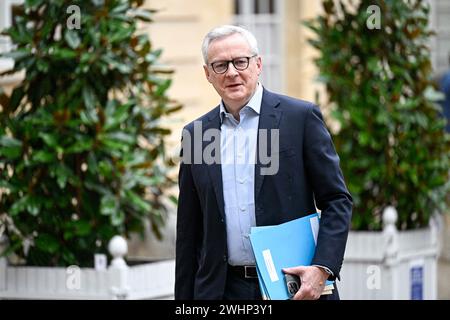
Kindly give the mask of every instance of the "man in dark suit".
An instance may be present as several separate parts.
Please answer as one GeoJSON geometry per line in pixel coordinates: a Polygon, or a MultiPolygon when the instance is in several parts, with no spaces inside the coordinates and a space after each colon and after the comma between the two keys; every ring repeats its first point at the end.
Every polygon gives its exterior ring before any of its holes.
{"type": "Polygon", "coordinates": [[[338,279],[343,259],[351,217],[352,199],[346,187],[339,165],[339,159],[318,107],[308,102],[269,92],[259,82],[262,62],[254,36],[245,29],[234,26],[222,26],[209,31],[203,42],[204,71],[208,80],[222,98],[218,106],[183,129],[182,158],[179,174],[179,197],[177,223],[175,299],[261,299],[249,235],[251,226],[277,225],[316,212],[316,206],[321,212],[321,216],[316,250],[311,266],[298,266],[284,271],[300,276],[302,285],[293,299],[339,299],[337,288],[328,296],[321,296],[326,279],[338,279]]]}

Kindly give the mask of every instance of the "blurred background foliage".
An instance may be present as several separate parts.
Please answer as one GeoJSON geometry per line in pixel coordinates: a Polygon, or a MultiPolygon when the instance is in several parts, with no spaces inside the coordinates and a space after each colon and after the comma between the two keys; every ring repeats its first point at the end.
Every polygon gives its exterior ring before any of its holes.
{"type": "Polygon", "coordinates": [[[428,27],[429,6],[426,1],[414,0],[391,1],[387,0],[364,0],[355,2],[323,0],[324,14],[305,23],[314,33],[314,38],[309,41],[321,54],[315,61],[320,71],[320,80],[325,84],[333,119],[339,125],[334,139],[341,161],[341,166],[350,191],[354,199],[352,226],[353,230],[381,230],[381,214],[386,205],[396,206],[399,214],[398,227],[402,229],[411,229],[427,226],[430,217],[436,210],[443,212],[448,204],[450,139],[444,131],[445,120],[440,117],[440,107],[436,104],[439,94],[435,91],[431,80],[432,68],[427,43],[432,35],[428,27]],[[377,17],[381,20],[377,27],[377,17]]]}
{"type": "Polygon", "coordinates": [[[151,22],[154,11],[140,8],[144,0],[57,0],[53,1],[27,0],[22,11],[17,14],[13,25],[4,34],[10,36],[15,47],[13,51],[1,56],[13,58],[16,66],[7,73],[25,72],[24,81],[9,95],[0,92],[0,229],[10,240],[5,255],[14,254],[29,265],[62,266],[66,265],[93,266],[93,252],[105,252],[109,240],[116,234],[127,235],[131,232],[143,233],[146,218],[150,220],[153,231],[158,237],[164,223],[167,205],[163,190],[173,184],[168,174],[169,169],[174,165],[166,155],[164,141],[170,130],[161,126],[161,119],[182,107],[167,96],[172,71],[157,63],[162,51],[154,49],[146,33],[139,34],[138,23],[151,22]],[[80,7],[80,28],[71,28],[77,20],[76,11],[69,12],[67,8],[74,5],[80,7]]]}

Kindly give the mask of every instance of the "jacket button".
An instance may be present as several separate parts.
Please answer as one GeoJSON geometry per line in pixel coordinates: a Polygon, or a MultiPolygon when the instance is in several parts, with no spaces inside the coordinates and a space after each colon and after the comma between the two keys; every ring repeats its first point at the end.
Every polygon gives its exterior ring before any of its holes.
{"type": "Polygon", "coordinates": [[[227,257],[225,254],[223,257],[223,261],[226,262],[227,262],[227,257]]]}

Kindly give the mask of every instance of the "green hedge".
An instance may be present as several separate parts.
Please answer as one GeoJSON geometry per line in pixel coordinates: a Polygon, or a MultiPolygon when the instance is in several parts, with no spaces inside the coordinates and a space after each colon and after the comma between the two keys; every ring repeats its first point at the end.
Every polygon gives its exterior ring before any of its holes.
{"type": "Polygon", "coordinates": [[[339,154],[344,175],[350,191],[354,198],[354,211],[351,228],[358,230],[379,230],[381,226],[381,213],[388,204],[397,208],[399,214],[398,227],[402,229],[410,229],[426,226],[431,215],[437,210],[442,212],[445,208],[449,187],[449,171],[450,139],[444,132],[444,120],[438,116],[440,108],[435,102],[438,96],[433,88],[431,79],[432,69],[428,44],[431,34],[427,27],[429,8],[425,1],[407,1],[369,0],[357,1],[358,5],[350,5],[348,1],[322,1],[324,14],[306,23],[316,36],[309,42],[321,52],[316,62],[320,72],[320,80],[325,84],[333,119],[338,123],[339,129],[334,139],[339,154]],[[377,16],[380,22],[377,28],[377,16]]]}
{"type": "Polygon", "coordinates": [[[3,56],[15,59],[14,72],[25,70],[25,80],[9,95],[0,94],[0,189],[0,226],[9,238],[9,246],[4,255],[14,253],[29,265],[69,265],[92,266],[94,252],[104,252],[111,237],[117,234],[127,235],[131,232],[144,232],[144,219],[150,219],[153,231],[160,237],[160,229],[165,220],[164,189],[172,185],[168,172],[173,164],[166,158],[164,139],[171,131],[161,126],[161,118],[179,109],[179,105],[167,97],[171,71],[157,64],[162,50],[155,50],[147,35],[137,29],[137,23],[151,21],[154,11],[140,8],[144,1],[132,0],[57,0],[53,1],[27,0],[23,9],[16,17],[13,27],[5,31],[17,49],[3,56]],[[76,17],[80,18],[80,29],[76,27],[76,17]],[[77,6],[81,13],[78,17],[73,6],[77,6]]]}

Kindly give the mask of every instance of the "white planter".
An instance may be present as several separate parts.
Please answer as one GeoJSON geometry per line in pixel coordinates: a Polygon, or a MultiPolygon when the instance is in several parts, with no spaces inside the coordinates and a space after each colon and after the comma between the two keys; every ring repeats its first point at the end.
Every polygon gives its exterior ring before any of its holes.
{"type": "Polygon", "coordinates": [[[391,207],[386,209],[383,215],[384,229],[380,232],[370,232],[351,231],[349,235],[341,275],[342,282],[338,283],[339,291],[341,299],[362,299],[367,300],[390,299],[419,299],[432,300],[437,298],[437,262],[439,254],[438,227],[436,221],[431,219],[429,228],[424,229],[403,231],[399,231],[394,227],[397,219],[397,212],[391,207]]]}
{"type": "Polygon", "coordinates": [[[7,266],[5,258],[0,259],[0,298],[17,299],[173,299],[175,264],[174,260],[161,261],[128,267],[122,257],[127,253],[127,247],[125,239],[115,236],[110,243],[109,251],[114,258],[107,269],[99,270],[88,268],[80,268],[73,266],[66,268],[32,267],[19,267],[7,266]]]}

